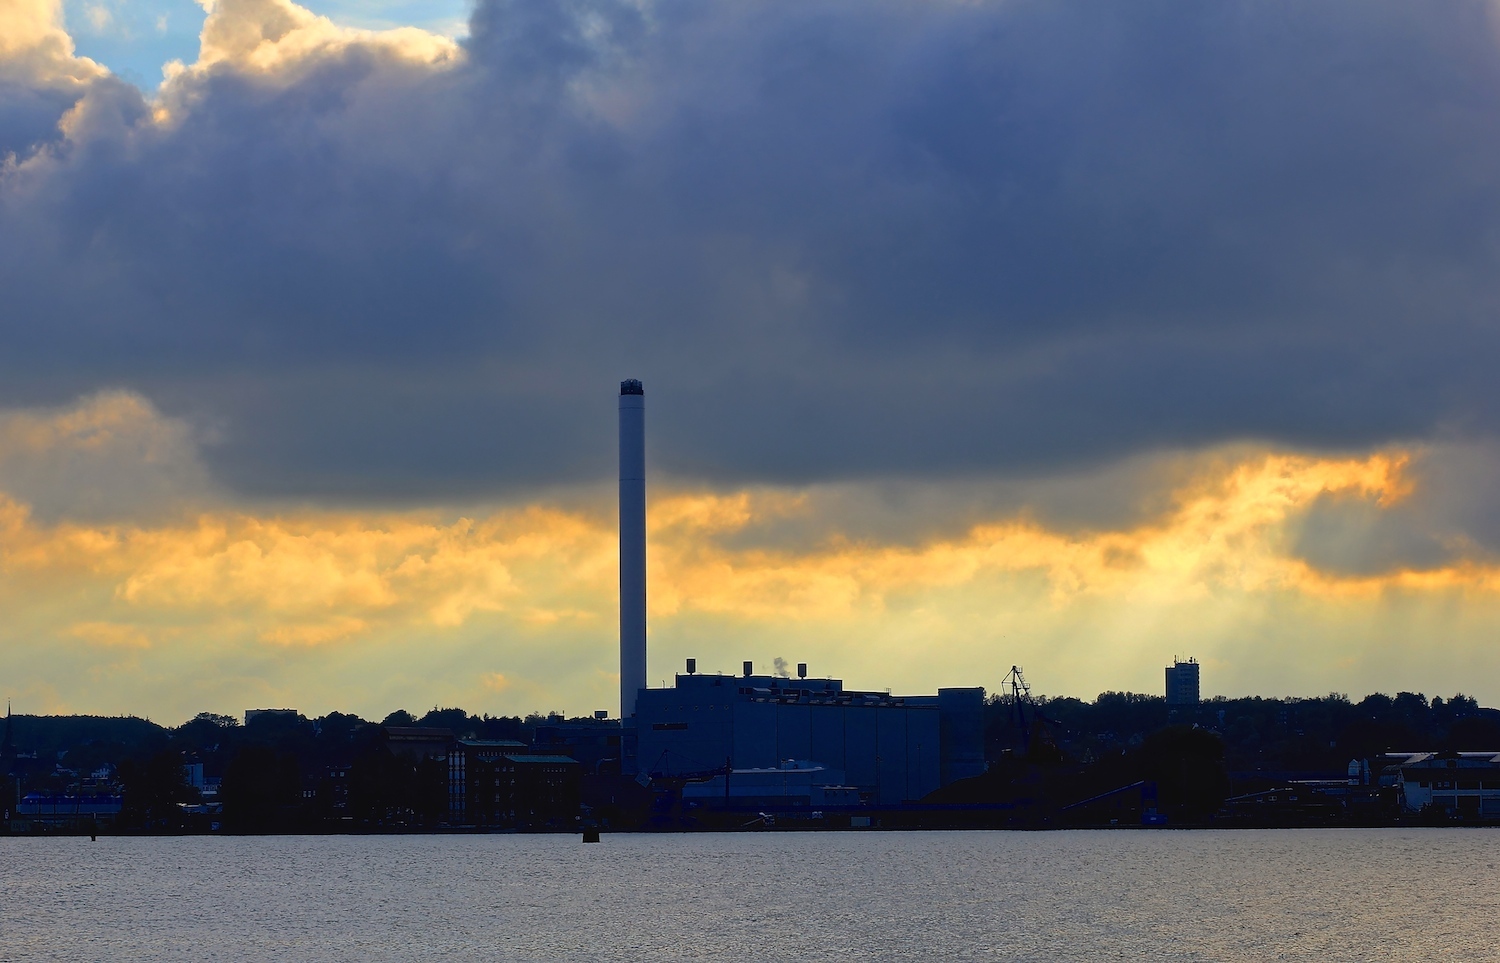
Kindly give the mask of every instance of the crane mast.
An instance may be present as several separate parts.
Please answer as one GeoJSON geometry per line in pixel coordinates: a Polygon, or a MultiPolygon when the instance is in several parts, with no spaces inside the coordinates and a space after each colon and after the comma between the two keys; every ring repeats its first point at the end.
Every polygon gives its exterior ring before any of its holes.
{"type": "Polygon", "coordinates": [[[1003,688],[1009,692],[1012,723],[1018,728],[1021,736],[1021,747],[1023,752],[1029,751],[1030,738],[1026,717],[1026,707],[1031,704],[1030,690],[1020,667],[1013,665],[1003,682],[1003,688]]]}

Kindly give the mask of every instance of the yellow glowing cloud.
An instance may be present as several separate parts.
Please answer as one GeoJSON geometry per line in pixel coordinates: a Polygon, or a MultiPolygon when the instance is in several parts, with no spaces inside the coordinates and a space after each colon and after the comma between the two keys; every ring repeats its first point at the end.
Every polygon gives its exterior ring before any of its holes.
{"type": "Polygon", "coordinates": [[[63,27],[61,0],[5,0],[0,5],[0,78],[21,80],[27,83],[58,89],[74,88],[108,73],[95,61],[75,56],[73,42],[63,27]]]}
{"type": "Polygon", "coordinates": [[[771,493],[764,502],[744,493],[717,498],[697,494],[673,500],[653,510],[653,614],[667,616],[687,607],[751,618],[831,618],[863,608],[880,610],[887,594],[961,585],[987,576],[1028,571],[1044,573],[1057,606],[1083,594],[1144,592],[1158,601],[1196,596],[1217,589],[1254,590],[1289,587],[1319,592],[1339,591],[1348,581],[1363,586],[1468,583],[1481,584],[1494,576],[1470,564],[1437,571],[1352,580],[1315,572],[1287,552],[1285,524],[1324,493],[1356,493],[1389,505],[1411,492],[1403,474],[1409,455],[1381,453],[1364,459],[1333,460],[1302,456],[1268,455],[1202,479],[1180,492],[1166,518],[1133,530],[1071,534],[1049,530],[1034,521],[1015,519],[974,526],[965,537],[908,548],[857,543],[832,545],[813,553],[723,550],[713,538],[799,504],[782,493],[771,493]]]}
{"type": "MultiPolygon", "coordinates": [[[[1168,515],[1130,531],[1066,533],[1021,517],[974,526],[964,537],[909,547],[840,540],[806,552],[730,547],[724,537],[805,508],[797,492],[678,493],[656,499],[650,515],[653,619],[699,611],[747,620],[824,620],[884,611],[888,596],[958,587],[1026,571],[1045,576],[1052,606],[1065,606],[1082,595],[1128,595],[1162,605],[1215,592],[1287,589],[1329,595],[1396,586],[1416,590],[1461,584],[1488,591],[1496,586],[1497,572],[1469,561],[1433,571],[1350,577],[1316,571],[1287,550],[1286,523],[1324,493],[1356,493],[1388,505],[1407,494],[1406,455],[1382,453],[1358,460],[1268,454],[1185,487],[1168,515]]],[[[7,570],[77,571],[113,579],[116,602],[128,611],[241,612],[265,623],[260,637],[277,644],[312,644],[352,639],[379,622],[458,627],[478,612],[509,612],[537,626],[580,617],[606,624],[613,611],[614,533],[605,517],[533,507],[444,522],[426,514],[358,515],[320,512],[262,518],[242,513],[204,514],[188,524],[153,527],[35,524],[22,504],[0,499],[0,555],[7,570]]]]}
{"type": "Polygon", "coordinates": [[[152,645],[149,635],[137,626],[105,622],[83,622],[70,626],[65,634],[95,645],[107,647],[148,648],[152,645]]]}
{"type": "Polygon", "coordinates": [[[221,63],[264,73],[281,72],[356,44],[416,63],[436,66],[456,61],[462,50],[451,39],[412,27],[375,31],[343,27],[288,0],[200,0],[208,13],[202,33],[199,59],[194,68],[173,68],[174,76],[188,69],[205,69],[221,63]]]}
{"type": "Polygon", "coordinates": [[[286,624],[261,632],[260,638],[269,642],[285,645],[316,645],[352,637],[368,629],[368,623],[364,620],[346,616],[342,616],[320,623],[286,624]]]}

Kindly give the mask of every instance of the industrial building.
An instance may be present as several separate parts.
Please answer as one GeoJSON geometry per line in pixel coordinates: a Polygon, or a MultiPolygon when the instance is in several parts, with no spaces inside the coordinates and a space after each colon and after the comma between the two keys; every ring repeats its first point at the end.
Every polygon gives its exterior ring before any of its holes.
{"type": "Polygon", "coordinates": [[[984,772],[983,688],[942,688],[936,695],[898,696],[883,692],[847,691],[839,679],[784,678],[750,673],[739,676],[679,673],[673,688],[641,689],[635,702],[636,772],[647,777],[711,777],[727,774],[729,798],[736,795],[736,786],[785,784],[791,772],[804,782],[816,771],[823,782],[788,790],[788,795],[818,797],[811,805],[821,805],[828,789],[843,789],[838,798],[859,804],[894,805],[916,801],[952,781],[984,772]]]}
{"type": "Polygon", "coordinates": [[[467,761],[465,823],[470,825],[508,827],[526,830],[573,828],[580,801],[580,764],[570,757],[519,752],[502,753],[479,751],[470,743],[462,743],[467,761]]]}
{"type": "Polygon", "coordinates": [[[681,786],[684,797],[730,805],[898,805],[917,801],[943,785],[984,772],[983,688],[942,689],[935,695],[901,696],[883,692],[845,690],[840,679],[806,679],[806,665],[799,665],[798,678],[755,674],[749,662],[740,676],[698,673],[692,659],[671,688],[647,688],[644,397],[642,382],[632,379],[621,382],[619,407],[621,770],[646,786],[656,781],[681,786]]]}
{"type": "Polygon", "coordinates": [[[385,746],[392,754],[417,763],[427,760],[446,768],[447,821],[449,825],[527,829],[571,828],[579,809],[581,769],[579,762],[571,757],[537,751],[521,741],[456,738],[451,730],[442,728],[383,726],[385,746]]]}
{"type": "Polygon", "coordinates": [[[1492,751],[1386,753],[1397,770],[1396,784],[1402,808],[1411,813],[1431,812],[1473,817],[1500,817],[1500,753],[1492,751]]]}
{"type": "Polygon", "coordinates": [[[1189,658],[1186,662],[1178,661],[1174,656],[1174,664],[1165,669],[1165,701],[1168,706],[1188,706],[1200,704],[1200,667],[1195,658],[1189,658]]]}

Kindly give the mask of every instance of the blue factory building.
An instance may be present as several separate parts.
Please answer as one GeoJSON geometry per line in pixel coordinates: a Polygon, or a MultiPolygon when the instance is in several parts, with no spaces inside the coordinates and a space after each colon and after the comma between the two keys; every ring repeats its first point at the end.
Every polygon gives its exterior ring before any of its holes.
{"type": "Polygon", "coordinates": [[[840,680],[754,675],[748,663],[744,676],[695,673],[690,659],[688,673],[678,674],[672,688],[643,688],[636,693],[633,733],[628,728],[624,770],[642,780],[679,778],[710,782],[691,794],[736,799],[752,786],[782,786],[769,794],[806,805],[847,804],[889,806],[918,801],[936,788],[984,772],[983,688],[944,688],[935,695],[913,696],[846,690],[840,680]]]}

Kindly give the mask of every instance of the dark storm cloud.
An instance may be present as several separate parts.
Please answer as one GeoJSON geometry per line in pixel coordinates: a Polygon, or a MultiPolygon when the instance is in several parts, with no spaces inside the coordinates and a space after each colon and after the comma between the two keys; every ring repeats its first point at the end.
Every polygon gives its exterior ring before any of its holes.
{"type": "MultiPolygon", "coordinates": [[[[718,480],[795,481],[1051,471],[1153,449],[1251,438],[1312,447],[1362,446],[1445,431],[1491,435],[1498,419],[1494,382],[1500,63],[1485,3],[941,3],[817,0],[792,4],[490,1],[477,8],[462,63],[440,70],[355,42],[267,74],[223,62],[166,84],[166,125],[115,87],[97,86],[65,142],[10,171],[0,204],[5,400],[51,401],[105,384],[137,388],[166,408],[220,428],[210,465],[230,486],[257,493],[392,496],[467,494],[609,475],[614,381],[646,379],[656,464],[683,475],[718,480]]],[[[35,108],[0,130],[11,142],[35,143],[35,108]]],[[[217,17],[257,15],[249,1],[221,3],[217,17]]]]}
{"type": "Polygon", "coordinates": [[[36,90],[27,85],[0,79],[0,156],[32,153],[43,144],[59,140],[58,119],[78,99],[65,93],[51,90],[36,90]]]}

